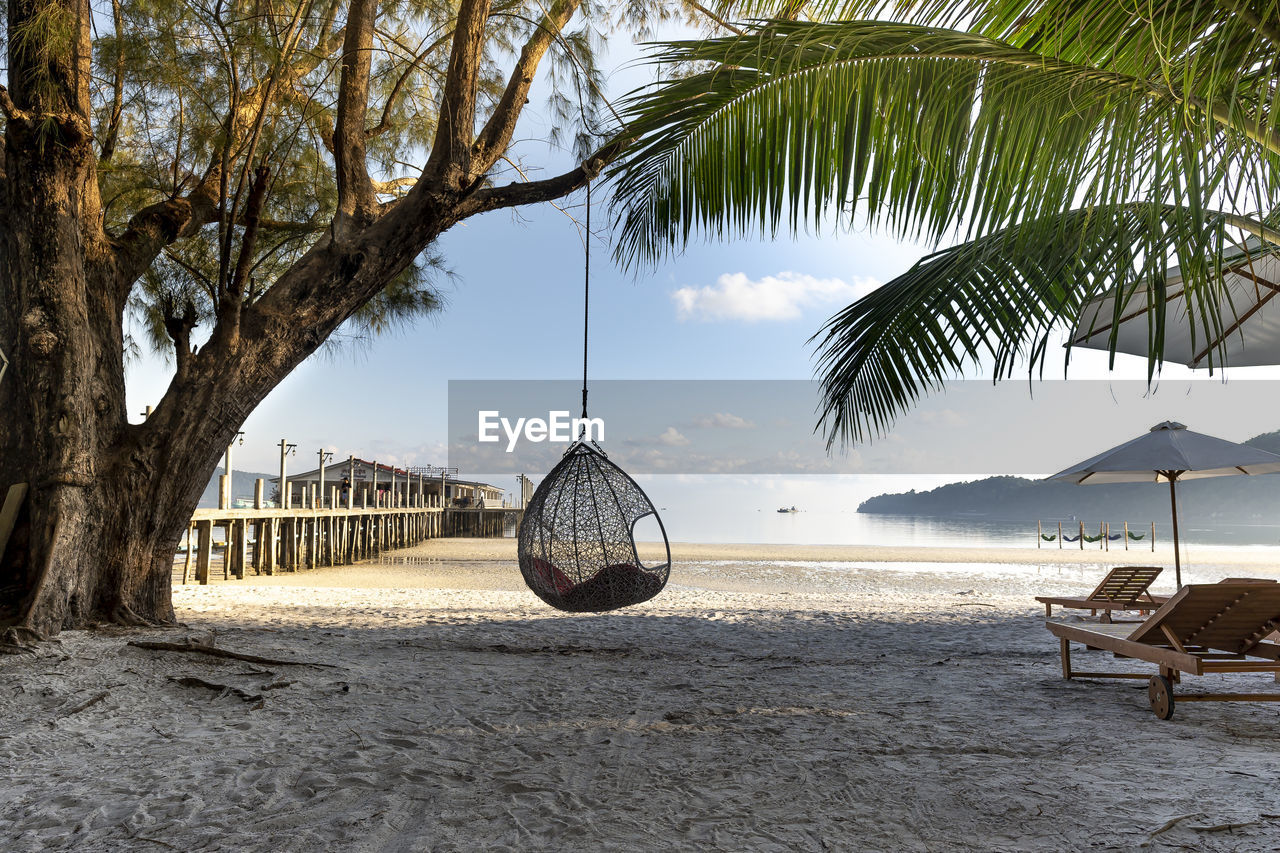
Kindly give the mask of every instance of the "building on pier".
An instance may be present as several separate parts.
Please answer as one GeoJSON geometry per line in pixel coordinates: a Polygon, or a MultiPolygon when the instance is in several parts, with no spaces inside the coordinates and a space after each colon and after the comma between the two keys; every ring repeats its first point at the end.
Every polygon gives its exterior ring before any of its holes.
{"type": "MultiPolygon", "coordinates": [[[[455,469],[444,469],[432,467],[407,469],[352,457],[308,471],[285,474],[290,507],[303,507],[306,495],[318,496],[317,505],[330,506],[332,501],[332,489],[337,488],[339,502],[345,505],[344,480],[352,491],[351,506],[419,506],[419,496],[426,496],[421,505],[442,507],[455,506],[501,508],[506,506],[503,489],[486,483],[457,478],[455,469]]],[[[270,486],[279,491],[279,477],[268,480],[270,486]]]]}

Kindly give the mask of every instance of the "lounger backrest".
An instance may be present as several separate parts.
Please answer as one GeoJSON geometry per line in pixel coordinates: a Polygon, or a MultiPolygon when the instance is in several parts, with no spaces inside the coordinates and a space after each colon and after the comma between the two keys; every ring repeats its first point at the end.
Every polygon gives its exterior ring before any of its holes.
{"type": "Polygon", "coordinates": [[[1089,599],[1122,602],[1134,602],[1145,592],[1162,571],[1162,567],[1129,566],[1115,567],[1088,597],[1089,599]]]}
{"type": "Polygon", "coordinates": [[[1172,645],[1168,632],[1184,647],[1199,646],[1220,651],[1243,653],[1272,632],[1280,630],[1280,584],[1236,583],[1188,585],[1173,596],[1129,636],[1131,640],[1153,644],[1172,645]]]}

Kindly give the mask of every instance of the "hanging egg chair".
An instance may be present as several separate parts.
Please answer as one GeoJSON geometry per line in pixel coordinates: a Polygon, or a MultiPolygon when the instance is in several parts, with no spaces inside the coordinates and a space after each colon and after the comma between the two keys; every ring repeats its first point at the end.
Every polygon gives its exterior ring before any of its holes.
{"type": "Polygon", "coordinates": [[[660,517],[642,488],[592,442],[580,440],[567,449],[563,458],[539,485],[526,508],[518,533],[519,565],[526,584],[537,596],[552,607],[569,612],[600,612],[637,604],[655,597],[664,587],[670,574],[670,549],[660,517]],[[664,540],[665,562],[656,566],[644,566],[639,559],[634,538],[635,524],[652,515],[664,540]]]}

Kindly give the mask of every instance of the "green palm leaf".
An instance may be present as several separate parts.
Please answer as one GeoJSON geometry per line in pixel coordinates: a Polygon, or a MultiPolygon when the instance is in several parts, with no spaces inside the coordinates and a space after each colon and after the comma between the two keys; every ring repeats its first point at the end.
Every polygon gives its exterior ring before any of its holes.
{"type": "MultiPolygon", "coordinates": [[[[894,10],[909,21],[759,21],[741,37],[666,44],[654,61],[693,71],[632,94],[624,106],[632,143],[628,158],[614,168],[619,257],[626,263],[648,262],[680,249],[696,236],[759,234],[862,222],[933,243],[961,239],[840,314],[818,335],[824,418],[830,441],[854,441],[886,429],[895,415],[968,364],[991,358],[998,378],[1025,361],[1042,369],[1048,343],[1076,319],[1089,300],[1110,292],[1118,309],[1137,296],[1148,301],[1149,376],[1160,367],[1164,344],[1164,280],[1169,265],[1180,265],[1192,335],[1214,349],[1233,318],[1218,271],[1230,228],[1280,246],[1273,219],[1280,193],[1280,138],[1274,105],[1280,97],[1275,2],[1159,3],[1139,14],[1095,0],[969,2],[958,6],[932,1],[899,3],[894,10]]],[[[874,12],[880,4],[832,1],[796,5],[793,17],[874,12]]],[[[750,13],[751,3],[726,2],[719,9],[750,13]]]]}
{"type": "Polygon", "coordinates": [[[1164,83],[1059,61],[975,35],[902,24],[850,22],[833,24],[775,23],[740,38],[674,43],[656,57],[662,63],[717,63],[711,70],[660,84],[628,99],[625,116],[636,142],[629,157],[613,171],[621,228],[618,252],[627,261],[655,258],[686,243],[696,232],[777,234],[783,225],[820,227],[834,207],[845,222],[859,215],[904,236],[938,239],[966,221],[970,236],[1078,206],[1117,204],[1138,199],[1190,205],[1231,194],[1253,209],[1264,207],[1280,166],[1280,143],[1271,151],[1252,118],[1226,121],[1223,104],[1190,111],[1185,96],[1164,83]]]}
{"type": "Polygon", "coordinates": [[[1136,297],[1148,300],[1152,351],[1161,351],[1167,322],[1164,284],[1170,265],[1179,264],[1185,285],[1187,321],[1201,338],[1224,347],[1223,330],[1229,321],[1212,308],[1226,296],[1219,270],[1223,252],[1229,249],[1228,216],[1160,205],[1127,205],[1073,211],[1041,221],[1025,222],[936,253],[832,317],[817,335],[822,391],[822,415],[830,444],[856,442],[885,431],[899,413],[972,363],[991,362],[995,379],[1008,377],[1022,365],[1043,369],[1049,345],[1071,329],[1085,305],[1105,295],[1114,296],[1115,316],[1096,318],[1118,329],[1119,311],[1136,297]]]}

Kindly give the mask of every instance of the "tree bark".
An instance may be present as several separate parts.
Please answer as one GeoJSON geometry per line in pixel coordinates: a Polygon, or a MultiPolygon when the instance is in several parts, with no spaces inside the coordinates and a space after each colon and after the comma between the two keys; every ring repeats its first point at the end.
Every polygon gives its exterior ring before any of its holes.
{"type": "Polygon", "coordinates": [[[112,550],[128,538],[111,534],[125,525],[120,498],[127,482],[112,475],[118,462],[102,450],[115,444],[126,426],[124,419],[123,337],[116,291],[97,280],[93,261],[105,248],[84,227],[84,211],[96,211],[97,191],[90,139],[44,123],[9,120],[6,136],[7,172],[3,196],[8,222],[0,237],[0,291],[5,309],[1,330],[12,363],[0,392],[0,483],[28,482],[26,507],[0,575],[0,587],[23,592],[5,596],[7,622],[43,635],[96,613],[127,613],[136,597],[146,592],[127,577],[126,562],[137,558],[134,549],[112,550]]]}

